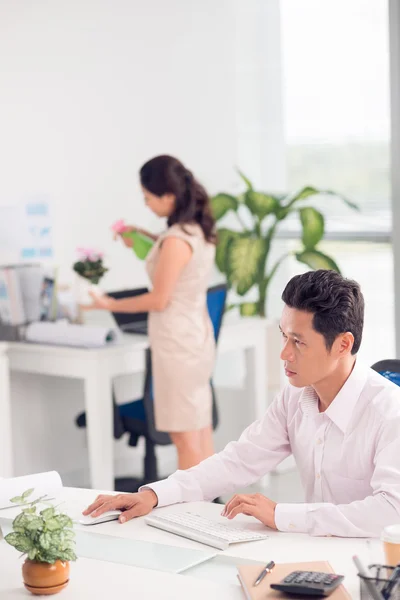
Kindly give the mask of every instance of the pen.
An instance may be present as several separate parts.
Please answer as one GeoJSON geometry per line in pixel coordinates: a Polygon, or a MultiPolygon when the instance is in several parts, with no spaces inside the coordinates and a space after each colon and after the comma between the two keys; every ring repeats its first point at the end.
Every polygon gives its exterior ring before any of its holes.
{"type": "Polygon", "coordinates": [[[271,572],[275,565],[274,561],[270,561],[264,568],[259,575],[255,581],[253,585],[254,586],[260,585],[259,584],[267,574],[271,572]]]}
{"type": "Polygon", "coordinates": [[[353,562],[357,568],[358,572],[362,577],[365,584],[371,596],[374,600],[384,600],[384,598],[373,582],[371,580],[371,575],[368,569],[365,568],[357,556],[353,556],[353,562]]]}

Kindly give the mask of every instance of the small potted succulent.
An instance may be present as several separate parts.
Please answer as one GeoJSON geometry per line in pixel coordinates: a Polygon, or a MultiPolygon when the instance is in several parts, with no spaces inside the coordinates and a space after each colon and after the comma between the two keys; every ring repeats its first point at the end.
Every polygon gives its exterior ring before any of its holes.
{"type": "Polygon", "coordinates": [[[33,595],[50,595],[58,593],[68,585],[69,579],[69,562],[76,560],[73,523],[69,516],[60,512],[46,500],[46,495],[38,498],[32,502],[27,502],[34,490],[30,489],[23,493],[22,496],[11,499],[14,504],[23,504],[22,512],[12,522],[13,531],[4,537],[7,543],[14,547],[26,557],[22,567],[24,585],[33,595]],[[39,502],[48,506],[37,514],[37,510],[39,502]]]}
{"type": "Polygon", "coordinates": [[[91,248],[81,247],[77,249],[78,259],[73,265],[74,272],[78,275],[77,282],[77,301],[79,305],[91,304],[92,300],[88,292],[93,291],[99,293],[98,285],[103,276],[108,270],[103,263],[103,253],[91,248]]]}

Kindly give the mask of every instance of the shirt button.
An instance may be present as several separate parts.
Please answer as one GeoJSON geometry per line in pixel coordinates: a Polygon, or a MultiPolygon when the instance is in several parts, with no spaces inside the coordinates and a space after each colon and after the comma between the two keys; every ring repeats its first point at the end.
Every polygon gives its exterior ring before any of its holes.
{"type": "Polygon", "coordinates": [[[321,476],[320,473],[317,473],[316,475],[316,479],[320,479],[321,476]]]}
{"type": "Polygon", "coordinates": [[[318,445],[322,444],[322,439],[320,438],[317,439],[317,443],[318,445]]]}

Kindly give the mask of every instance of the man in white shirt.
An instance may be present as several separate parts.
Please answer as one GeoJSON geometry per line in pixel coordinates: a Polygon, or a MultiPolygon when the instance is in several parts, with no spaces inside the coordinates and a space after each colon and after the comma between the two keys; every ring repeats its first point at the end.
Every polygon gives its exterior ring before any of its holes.
{"type": "Polygon", "coordinates": [[[190,469],[176,472],[167,479],[141,488],[135,495],[100,496],[84,513],[97,516],[109,510],[121,509],[120,523],[148,513],[155,507],[190,501],[211,500],[252,484],[275,467],[290,454],[294,454],[306,495],[306,503],[277,503],[262,494],[237,494],[224,506],[223,514],[230,520],[240,513],[253,516],[269,527],[280,531],[305,532],[314,535],[329,535],[359,537],[378,536],[386,525],[400,522],[400,388],[355,360],[363,336],[364,300],[358,284],[332,271],[319,270],[293,277],[281,295],[285,304],[280,321],[283,343],[281,355],[289,383],[271,404],[263,418],[249,426],[237,441],[229,443],[224,450],[190,469]]]}

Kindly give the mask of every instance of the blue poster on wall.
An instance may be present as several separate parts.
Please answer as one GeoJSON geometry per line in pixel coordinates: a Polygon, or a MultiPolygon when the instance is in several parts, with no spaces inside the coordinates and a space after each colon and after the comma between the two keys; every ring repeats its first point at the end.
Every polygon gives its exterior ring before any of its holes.
{"type": "Polygon", "coordinates": [[[21,249],[21,259],[25,260],[34,259],[47,259],[53,257],[52,232],[52,228],[50,216],[50,209],[49,202],[42,200],[43,201],[31,202],[24,205],[25,219],[27,226],[27,237],[21,249]]]}
{"type": "Polygon", "coordinates": [[[11,264],[21,262],[41,262],[54,259],[52,218],[49,199],[44,196],[32,196],[26,200],[13,204],[0,204],[0,264],[11,264]]]}

